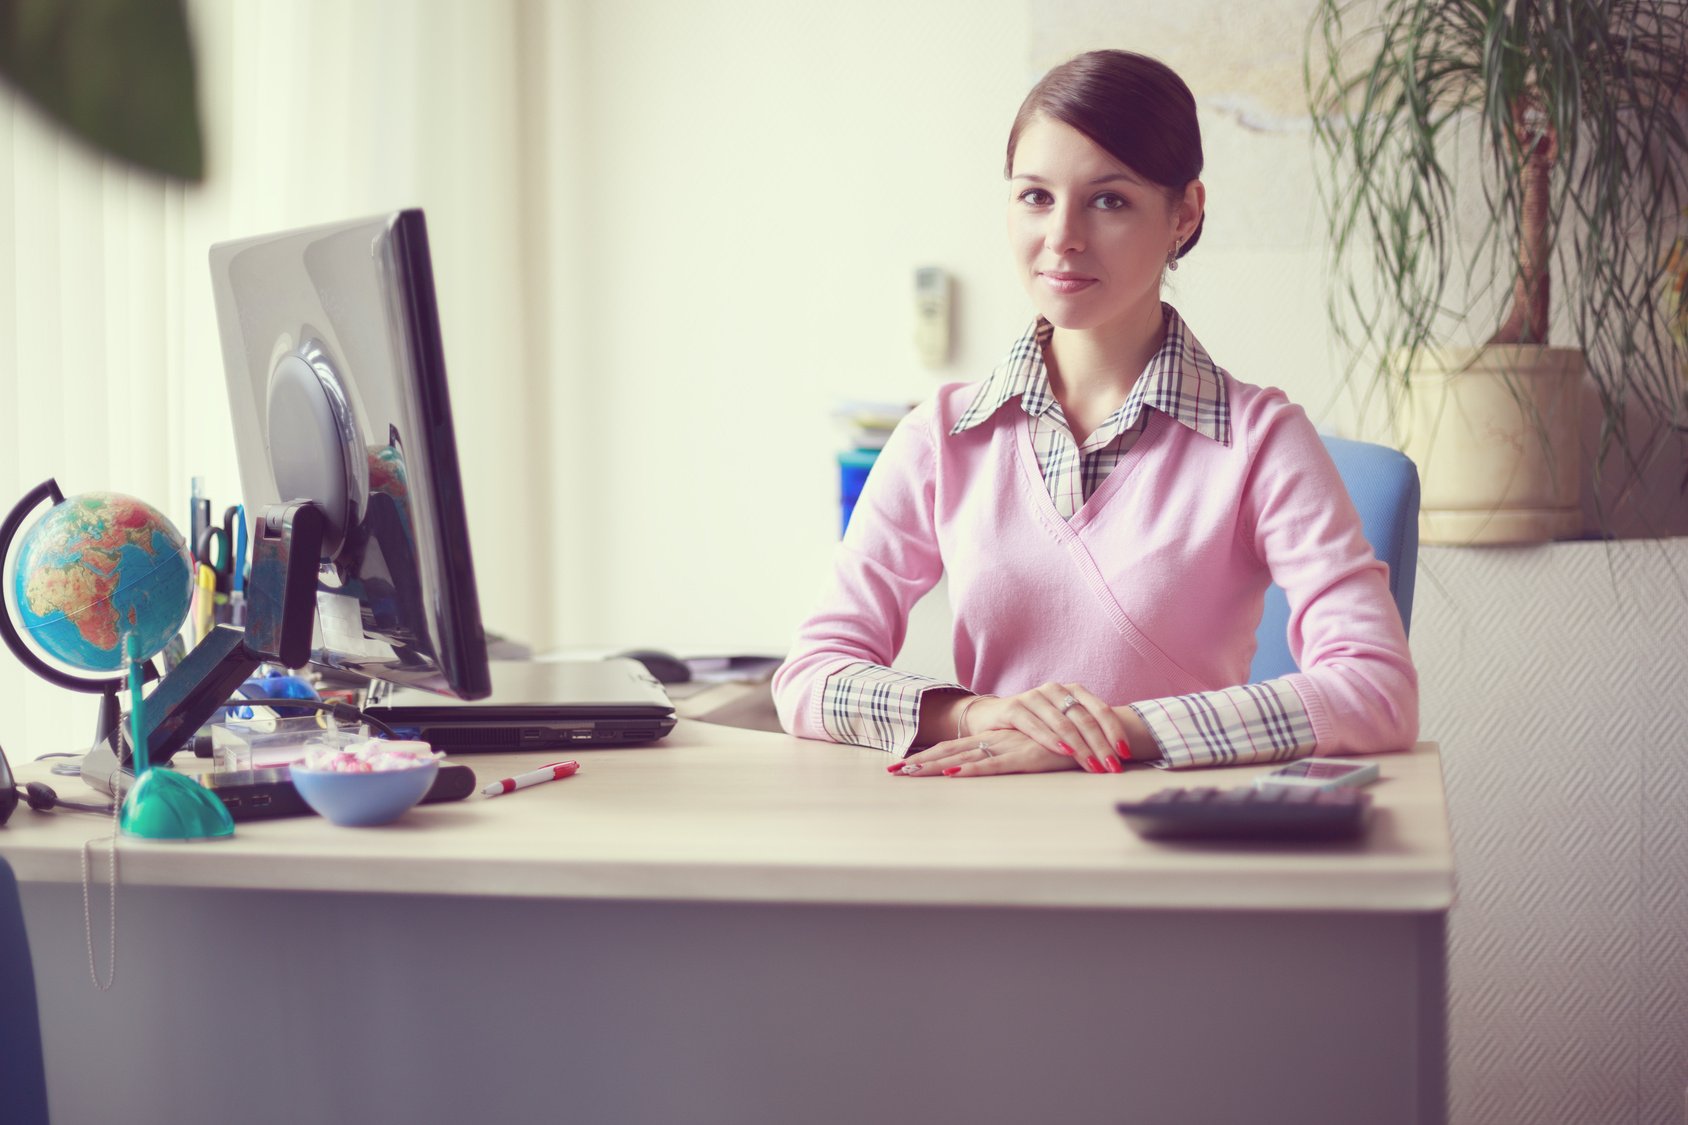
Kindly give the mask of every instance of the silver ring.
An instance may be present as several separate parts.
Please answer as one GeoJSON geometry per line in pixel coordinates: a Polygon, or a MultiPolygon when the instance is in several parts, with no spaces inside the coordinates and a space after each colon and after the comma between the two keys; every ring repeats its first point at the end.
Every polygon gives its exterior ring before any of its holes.
{"type": "Polygon", "coordinates": [[[1079,701],[1072,694],[1067,694],[1061,701],[1059,705],[1060,714],[1064,715],[1073,707],[1078,705],[1079,701]]]}
{"type": "Polygon", "coordinates": [[[983,753],[986,758],[994,757],[993,753],[990,749],[988,743],[984,741],[980,741],[976,749],[983,753]]]}

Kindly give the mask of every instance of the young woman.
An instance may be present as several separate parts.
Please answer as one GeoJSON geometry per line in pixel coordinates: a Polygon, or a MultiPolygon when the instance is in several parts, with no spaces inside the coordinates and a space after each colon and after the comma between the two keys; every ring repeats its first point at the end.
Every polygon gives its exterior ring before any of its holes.
{"type": "Polygon", "coordinates": [[[1123,51],[1093,51],[1050,71],[1025,99],[1008,137],[1009,243],[1037,319],[983,383],[946,385],[902,422],[877,460],[838,552],[833,592],[803,627],[773,686],[781,720],[792,734],[885,748],[899,776],[967,776],[1062,769],[1119,772],[1127,759],[1183,767],[1406,748],[1417,736],[1417,681],[1400,618],[1345,488],[1311,423],[1279,390],[1242,384],[1213,362],[1174,309],[1160,301],[1162,276],[1198,243],[1204,216],[1203,159],[1194,99],[1182,81],[1160,62],[1123,51]],[[892,670],[912,605],[946,573],[954,616],[953,647],[959,685],[892,670]],[[1265,590],[1274,579],[1289,595],[1291,648],[1302,672],[1246,685],[1265,590]]]}

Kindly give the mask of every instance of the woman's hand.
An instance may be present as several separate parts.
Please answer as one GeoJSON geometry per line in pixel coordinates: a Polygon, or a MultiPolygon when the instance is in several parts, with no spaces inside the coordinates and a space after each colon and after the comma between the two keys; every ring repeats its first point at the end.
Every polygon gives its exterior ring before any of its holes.
{"type": "MultiPolygon", "coordinates": [[[[928,753],[946,758],[968,750],[976,750],[983,740],[993,752],[1001,745],[1012,761],[1024,764],[963,773],[995,773],[1067,768],[1073,763],[1092,772],[1122,772],[1122,758],[1129,757],[1127,727],[1111,707],[1082,685],[1049,683],[1009,698],[979,697],[964,714],[964,737],[937,744],[905,760],[926,767],[928,753]],[[1051,760],[1032,759],[1018,752],[1024,748],[1019,740],[1008,740],[1000,732],[1011,731],[1049,755],[1051,760]]],[[[950,766],[991,759],[989,755],[975,752],[950,766]]]]}
{"type": "Polygon", "coordinates": [[[1012,730],[993,730],[965,738],[938,743],[891,765],[888,772],[906,776],[949,777],[1069,770],[1077,766],[1078,760],[1057,752],[1053,753],[1023,733],[1012,730]]]}
{"type": "Polygon", "coordinates": [[[1076,759],[1080,767],[1093,772],[1123,772],[1122,758],[1128,757],[1128,734],[1123,722],[1110,706],[1080,683],[1062,684],[1051,682],[1011,697],[982,699],[967,715],[970,731],[1012,729],[1024,734],[1051,753],[1076,759]]]}

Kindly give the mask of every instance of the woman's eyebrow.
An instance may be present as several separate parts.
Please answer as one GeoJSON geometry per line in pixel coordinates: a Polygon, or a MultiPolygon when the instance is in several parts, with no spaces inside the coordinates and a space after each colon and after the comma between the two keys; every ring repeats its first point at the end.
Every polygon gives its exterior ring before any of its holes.
{"type": "MultiPolygon", "coordinates": [[[[1094,186],[1121,181],[1138,186],[1143,186],[1145,181],[1133,174],[1126,172],[1111,172],[1088,181],[1089,186],[1094,186]]],[[[1010,180],[1042,184],[1048,182],[1045,178],[1034,173],[1016,173],[1010,180]]]]}

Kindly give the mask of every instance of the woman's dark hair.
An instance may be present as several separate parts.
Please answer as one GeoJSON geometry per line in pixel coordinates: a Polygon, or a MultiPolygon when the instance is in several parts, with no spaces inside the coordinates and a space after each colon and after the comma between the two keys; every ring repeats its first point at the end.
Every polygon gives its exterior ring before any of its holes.
{"type": "MultiPolygon", "coordinates": [[[[1083,134],[1116,159],[1165,190],[1170,201],[1178,201],[1188,184],[1200,176],[1204,162],[1194,96],[1174,71],[1156,59],[1121,50],[1099,50],[1082,54],[1048,72],[1026,97],[1017,114],[1008,139],[1005,175],[1011,176],[1016,145],[1025,127],[1038,116],[1061,122],[1083,134]]],[[[1178,250],[1180,259],[1198,242],[1206,215],[1178,250]]]]}

